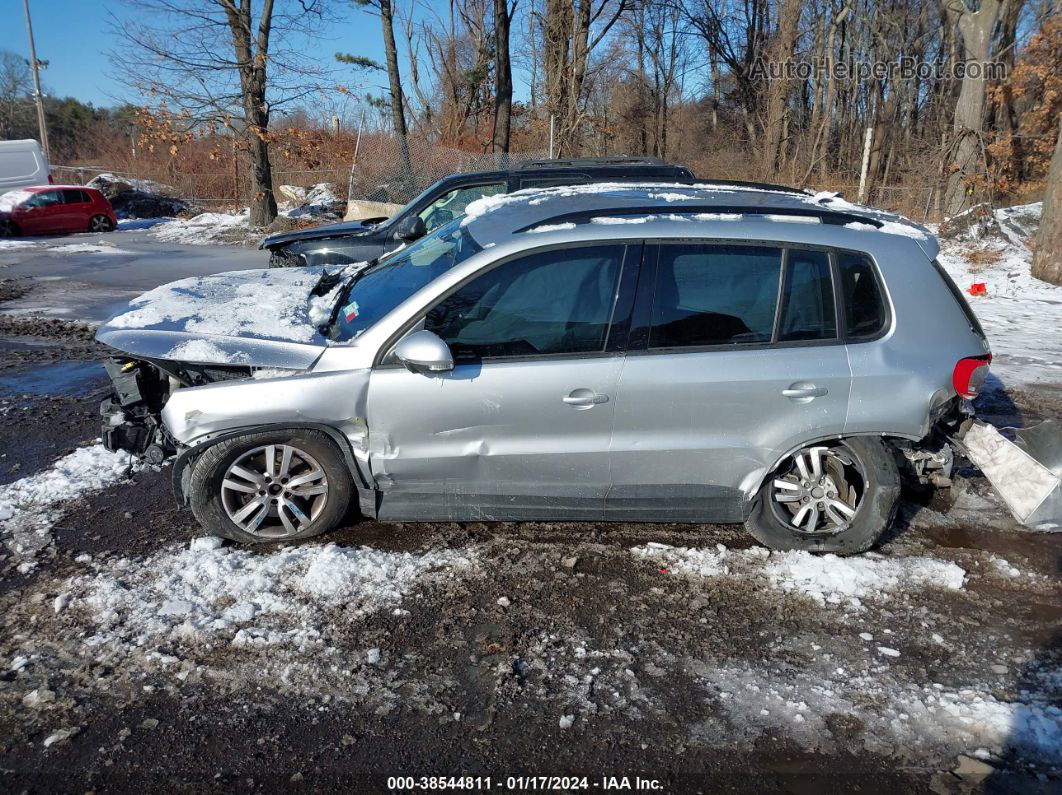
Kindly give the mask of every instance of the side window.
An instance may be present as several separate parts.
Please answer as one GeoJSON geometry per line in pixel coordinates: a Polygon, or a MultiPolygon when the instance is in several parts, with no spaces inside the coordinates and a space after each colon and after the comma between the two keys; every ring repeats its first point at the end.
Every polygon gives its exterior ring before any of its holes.
{"type": "Polygon", "coordinates": [[[86,203],[89,201],[88,196],[83,191],[77,190],[64,190],[62,192],[64,203],[68,205],[86,203]]]}
{"type": "Polygon", "coordinates": [[[419,215],[424,221],[428,233],[439,227],[464,215],[467,205],[480,198],[506,192],[506,183],[492,183],[488,184],[460,187],[447,192],[432,202],[428,207],[421,211],[419,215]]]}
{"type": "Polygon", "coordinates": [[[772,338],[782,258],[781,248],[755,246],[685,244],[661,246],[658,265],[649,339],[649,348],[662,348],[770,342],[772,338]]]}
{"type": "Polygon", "coordinates": [[[622,244],[546,251],[508,262],[478,277],[446,298],[429,311],[425,319],[425,327],[442,337],[450,346],[457,361],[496,357],[591,353],[603,350],[624,253],[622,244]]]}
{"type": "Polygon", "coordinates": [[[829,257],[827,252],[789,249],[787,255],[778,341],[794,341],[835,339],[837,335],[836,315],[829,257]]]}
{"type": "Polygon", "coordinates": [[[53,206],[61,204],[62,200],[59,191],[45,191],[34,194],[23,203],[23,206],[27,208],[37,208],[53,206]]]}
{"type": "Polygon", "coordinates": [[[872,338],[881,332],[885,325],[887,317],[884,301],[871,263],[865,256],[851,253],[840,253],[838,257],[844,301],[847,339],[855,341],[872,338]]]}

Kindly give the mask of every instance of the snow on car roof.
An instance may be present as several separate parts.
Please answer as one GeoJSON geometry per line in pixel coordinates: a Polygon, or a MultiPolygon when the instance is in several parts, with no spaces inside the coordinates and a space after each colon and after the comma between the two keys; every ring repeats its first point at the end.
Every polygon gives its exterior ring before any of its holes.
{"type": "Polygon", "coordinates": [[[850,228],[906,236],[924,243],[933,240],[929,230],[899,215],[849,202],[830,192],[811,194],[765,188],[708,183],[693,184],[647,182],[643,183],[601,183],[535,188],[484,197],[469,204],[462,224],[470,227],[475,237],[490,240],[522,230],[539,232],[573,228],[575,223],[638,223],[643,221],[738,220],[749,214],[781,221],[814,222],[816,215],[833,223],[843,223],[850,228]],[[720,213],[705,212],[713,207],[720,207],[720,213]],[[658,207],[661,214],[643,212],[658,207]],[[688,206],[694,214],[683,211],[688,206]]]}

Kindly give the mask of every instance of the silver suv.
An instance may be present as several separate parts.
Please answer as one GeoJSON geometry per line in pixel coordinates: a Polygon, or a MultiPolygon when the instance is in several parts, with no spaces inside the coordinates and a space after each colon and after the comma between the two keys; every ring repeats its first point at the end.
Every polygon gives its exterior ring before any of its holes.
{"type": "Polygon", "coordinates": [[[589,185],[525,191],[472,203],[465,217],[375,264],[248,271],[185,280],[147,292],[100,329],[98,339],[122,352],[108,363],[116,394],[103,405],[105,443],[160,462],[172,455],[175,492],[208,530],[245,543],[306,538],[335,528],[355,501],[361,515],[392,521],[530,520],[744,522],[751,534],[771,548],[857,552],[869,548],[893,520],[903,466],[936,483],[948,477],[952,454],[946,441],[987,372],[990,355],[985,336],[958,291],[935,262],[937,243],[924,227],[826,195],[703,185],[589,185]]]}

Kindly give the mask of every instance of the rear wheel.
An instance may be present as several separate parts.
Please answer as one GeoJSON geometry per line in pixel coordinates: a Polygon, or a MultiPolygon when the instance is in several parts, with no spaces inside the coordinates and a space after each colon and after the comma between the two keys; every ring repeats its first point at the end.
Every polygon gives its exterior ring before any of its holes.
{"type": "Polygon", "coordinates": [[[196,518],[207,530],[242,543],[257,543],[306,539],[333,529],[345,515],[353,487],[351,477],[340,452],[326,435],[312,430],[250,434],[220,443],[209,449],[195,462],[189,486],[190,505],[196,518]]]}
{"type": "Polygon", "coordinates": [[[100,233],[109,232],[114,229],[114,224],[108,216],[100,214],[92,216],[89,223],[88,231],[94,233],[100,233]]]}
{"type": "Polygon", "coordinates": [[[900,480],[894,457],[881,439],[856,437],[835,443],[810,445],[789,456],[761,487],[745,526],[755,538],[772,549],[785,550],[793,549],[851,554],[868,550],[891,523],[896,511],[900,490],[900,480]]]}

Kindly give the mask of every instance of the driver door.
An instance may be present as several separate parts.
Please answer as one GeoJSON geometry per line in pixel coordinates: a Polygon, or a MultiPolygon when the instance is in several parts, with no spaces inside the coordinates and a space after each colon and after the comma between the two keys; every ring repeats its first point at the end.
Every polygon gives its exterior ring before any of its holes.
{"type": "MultiPolygon", "coordinates": [[[[483,273],[433,305],[417,325],[438,334],[449,346],[456,362],[452,372],[428,375],[413,372],[386,357],[371,375],[368,399],[370,467],[382,495],[379,516],[385,519],[495,520],[544,518],[601,519],[609,483],[609,447],[622,354],[607,350],[620,280],[631,277],[624,245],[596,245],[547,250],[518,257],[483,273]]],[[[620,307],[614,316],[625,317],[630,307],[620,307]]],[[[640,258],[640,245],[628,260],[640,258]]]]}

